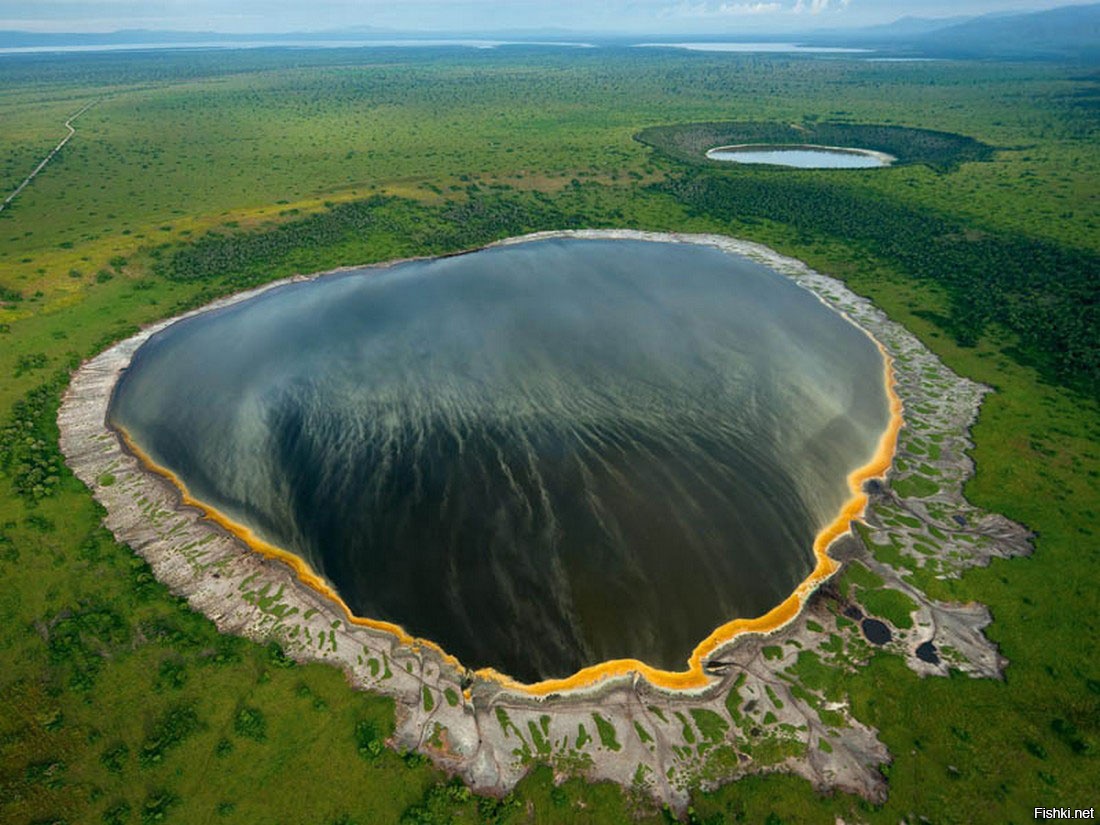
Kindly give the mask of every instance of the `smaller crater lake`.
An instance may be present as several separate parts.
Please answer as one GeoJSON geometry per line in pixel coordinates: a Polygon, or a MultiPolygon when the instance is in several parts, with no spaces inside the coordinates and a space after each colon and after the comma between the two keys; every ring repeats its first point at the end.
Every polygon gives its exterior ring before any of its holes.
{"type": "Polygon", "coordinates": [[[712,160],[744,164],[761,164],[785,166],[806,169],[862,169],[888,166],[896,159],[884,153],[866,150],[830,147],[796,146],[789,147],[781,146],[761,145],[757,146],[734,146],[718,147],[707,151],[706,157],[712,160]]]}
{"type": "Polygon", "coordinates": [[[729,619],[758,616],[785,600],[814,567],[813,540],[849,497],[847,475],[870,460],[890,419],[882,355],[867,335],[791,280],[754,261],[697,244],[557,238],[522,242],[455,256],[356,270],[291,284],[173,323],[140,347],[116,387],[107,417],[158,465],[174,472],[195,498],[308,562],[360,616],[392,622],[441,646],[468,667],[490,666],[526,682],[565,676],[608,659],[637,658],[662,669],[682,670],[694,647],[729,619]]]}

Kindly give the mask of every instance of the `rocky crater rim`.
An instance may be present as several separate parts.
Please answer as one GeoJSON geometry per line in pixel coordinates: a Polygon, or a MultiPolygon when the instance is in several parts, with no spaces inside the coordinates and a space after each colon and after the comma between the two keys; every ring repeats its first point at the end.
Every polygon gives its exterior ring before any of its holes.
{"type": "Polygon", "coordinates": [[[986,162],[993,159],[998,148],[962,134],[888,124],[858,123],[840,120],[829,121],[806,120],[793,123],[761,121],[724,121],[686,122],[646,127],[635,135],[636,140],[675,160],[695,166],[717,167],[721,163],[706,156],[708,151],[716,147],[766,146],[780,149],[812,146],[821,149],[863,147],[895,157],[894,165],[925,165],[938,172],[951,171],[968,162],[986,162]]]}
{"type": "MultiPolygon", "coordinates": [[[[764,246],[719,235],[685,235],[622,230],[544,232],[499,242],[505,244],[548,238],[625,239],[697,243],[747,257],[791,279],[869,334],[885,354],[895,431],[884,436],[876,460],[851,477],[853,532],[841,518],[815,542],[821,578],[810,577],[786,603],[698,658],[699,672],[664,681],[636,663],[611,662],[575,675],[572,681],[520,686],[497,674],[466,671],[431,643],[352,623],[340,603],[303,581],[292,560],[270,560],[185,501],[182,489],[146,467],[105,422],[113,388],[141,344],[175,320],[158,322],[88,360],[74,373],[58,413],[59,443],[68,464],[105,508],[104,526],[147,561],[158,579],[224,632],[279,645],[298,663],[323,662],[341,668],[352,687],[395,698],[395,732],[387,744],[420,752],[480,793],[505,795],[537,764],[550,764],[557,782],[575,775],[639,790],[683,816],[694,793],[754,774],[784,772],[803,777],[820,793],[849,792],[881,805],[888,794],[882,767],[891,757],[875,731],[854,717],[847,696],[827,696],[799,673],[801,657],[817,657],[822,666],[855,673],[881,649],[897,656],[921,678],[1002,678],[1007,662],[983,631],[993,618],[982,604],[936,601],[910,578],[916,572],[948,580],[993,560],[1030,554],[1032,536],[1024,527],[969,504],[961,490],[974,471],[969,433],[988,388],[952,372],[910,332],[841,282],[764,246]],[[872,640],[859,620],[867,618],[887,627],[889,639],[872,640]],[[852,575],[829,578],[839,568],[852,575]]],[[[284,281],[214,302],[190,315],[257,296],[284,281]]]]}
{"type": "MultiPolygon", "coordinates": [[[[414,636],[398,624],[356,615],[333,585],[296,554],[264,540],[249,527],[235,521],[193,495],[179,475],[157,464],[123,429],[106,424],[107,431],[120,440],[124,450],[136,458],[147,473],[163,478],[176,490],[180,507],[193,508],[201,512],[210,530],[224,530],[255,553],[290,567],[299,582],[324,597],[336,619],[392,636],[397,643],[416,650],[431,650],[452,668],[524,695],[542,696],[592,688],[602,682],[616,678],[641,676],[654,686],[673,691],[706,689],[714,679],[707,671],[707,659],[745,634],[768,634],[787,625],[798,616],[809,596],[841,567],[829,554],[831,544],[850,533],[852,522],[862,517],[869,501],[863,485],[871,479],[884,477],[891,465],[903,422],[901,401],[896,392],[892,359],[884,346],[872,334],[831,303],[822,301],[829,309],[840,314],[869,337],[883,355],[884,379],[891,417],[871,459],[848,475],[849,496],[834,519],[816,534],[813,542],[814,568],[786,599],[761,616],[735,619],[721,625],[695,647],[683,671],[663,670],[636,659],[615,659],[588,666],[566,677],[525,683],[489,667],[471,671],[431,639],[414,636]]],[[[470,254],[484,249],[556,237],[615,240],[624,239],[704,245],[762,262],[783,274],[775,262],[799,263],[754,244],[705,236],[647,233],[610,230],[598,231],[536,233],[505,240],[456,254],[470,254]]],[[[352,267],[274,282],[259,289],[239,293],[160,323],[127,341],[134,344],[118,376],[123,372],[141,345],[151,336],[181,319],[248,300],[265,291],[293,281],[313,280],[349,270],[387,269],[404,260],[361,267],[352,267]]]]}

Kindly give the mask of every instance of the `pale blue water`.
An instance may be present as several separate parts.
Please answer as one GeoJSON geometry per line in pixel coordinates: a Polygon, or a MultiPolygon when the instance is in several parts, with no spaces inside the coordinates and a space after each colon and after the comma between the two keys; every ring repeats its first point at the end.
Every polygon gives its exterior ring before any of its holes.
{"type": "Polygon", "coordinates": [[[675,48],[693,51],[728,53],[792,53],[815,54],[855,54],[868,53],[875,50],[863,48],[807,46],[789,42],[717,42],[641,43],[636,46],[650,48],[675,48]]]}
{"type": "Polygon", "coordinates": [[[823,149],[768,149],[764,150],[744,149],[734,150],[712,150],[707,153],[707,157],[715,160],[746,164],[767,164],[809,169],[850,169],[873,168],[889,165],[877,156],[849,152],[831,151],[823,149]]]}
{"type": "Polygon", "coordinates": [[[505,46],[533,46],[594,48],[593,44],[571,41],[522,41],[475,39],[427,39],[324,40],[288,38],[284,39],[216,41],[218,40],[173,42],[83,44],[0,47],[0,55],[60,53],[89,53],[122,51],[242,49],[285,48],[309,49],[388,48],[413,48],[459,47],[479,49],[493,49],[505,46]]]}

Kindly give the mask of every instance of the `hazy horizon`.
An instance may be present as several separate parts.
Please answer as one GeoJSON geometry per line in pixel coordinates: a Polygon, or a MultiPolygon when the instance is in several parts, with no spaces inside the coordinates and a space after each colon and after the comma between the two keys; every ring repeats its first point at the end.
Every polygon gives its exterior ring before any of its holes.
{"type": "Polygon", "coordinates": [[[469,34],[527,30],[614,34],[705,34],[717,37],[808,31],[831,28],[854,28],[889,23],[906,17],[945,18],[1037,11],[1071,5],[1094,5],[1094,0],[936,0],[900,3],[889,0],[617,0],[597,6],[572,0],[550,3],[539,0],[409,0],[400,4],[370,0],[323,0],[306,6],[289,0],[53,0],[0,0],[0,30],[46,33],[103,33],[139,29],[154,31],[212,32],[223,34],[292,34],[375,28],[382,31],[469,34]]]}

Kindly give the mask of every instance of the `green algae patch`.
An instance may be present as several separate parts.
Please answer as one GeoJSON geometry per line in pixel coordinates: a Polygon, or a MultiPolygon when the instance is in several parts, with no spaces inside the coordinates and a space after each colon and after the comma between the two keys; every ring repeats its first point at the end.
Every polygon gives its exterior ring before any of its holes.
{"type": "Polygon", "coordinates": [[[729,728],[729,724],[713,711],[705,708],[692,708],[690,712],[695,724],[703,738],[711,742],[718,742],[723,740],[729,728]]]}
{"type": "Polygon", "coordinates": [[[918,609],[917,604],[906,594],[892,588],[883,588],[859,593],[859,600],[867,612],[877,617],[884,618],[889,621],[898,629],[909,629],[913,627],[911,614],[918,609]]]}
{"type": "Polygon", "coordinates": [[[905,478],[892,481],[891,485],[896,494],[903,498],[926,498],[938,494],[941,489],[937,483],[922,475],[915,474],[905,478]]]}
{"type": "Polygon", "coordinates": [[[857,562],[853,562],[845,569],[845,577],[847,581],[855,583],[862,590],[873,590],[882,587],[884,583],[883,579],[864,565],[857,562]]]}
{"type": "Polygon", "coordinates": [[[616,732],[613,724],[598,713],[592,713],[592,717],[596,725],[599,737],[603,746],[613,751],[619,751],[622,747],[616,737],[616,732]]]}
{"type": "Polygon", "coordinates": [[[589,742],[593,741],[591,736],[588,732],[583,723],[578,723],[578,734],[576,739],[575,746],[578,750],[584,748],[589,742]]]}

